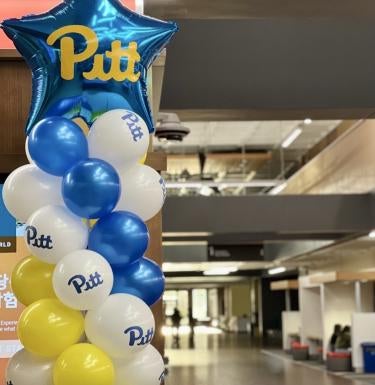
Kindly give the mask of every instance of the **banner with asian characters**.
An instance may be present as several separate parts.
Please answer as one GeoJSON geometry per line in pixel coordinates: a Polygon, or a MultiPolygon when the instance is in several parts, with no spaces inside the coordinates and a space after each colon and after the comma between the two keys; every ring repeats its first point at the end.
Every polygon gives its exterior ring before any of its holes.
{"type": "Polygon", "coordinates": [[[11,275],[14,268],[18,262],[29,254],[26,248],[23,237],[18,237],[16,246],[17,252],[4,253],[0,253],[0,384],[4,383],[4,379],[5,369],[8,359],[14,355],[21,347],[17,337],[17,326],[18,320],[24,308],[22,304],[19,303],[15,297],[11,287],[11,275]]]}
{"type": "Polygon", "coordinates": [[[24,308],[17,300],[11,288],[11,275],[14,268],[19,261],[28,255],[23,236],[23,226],[19,223],[17,227],[15,219],[9,214],[4,205],[2,198],[2,185],[0,185],[0,384],[4,384],[4,377],[5,369],[8,360],[21,346],[17,338],[17,322],[24,308]]]}

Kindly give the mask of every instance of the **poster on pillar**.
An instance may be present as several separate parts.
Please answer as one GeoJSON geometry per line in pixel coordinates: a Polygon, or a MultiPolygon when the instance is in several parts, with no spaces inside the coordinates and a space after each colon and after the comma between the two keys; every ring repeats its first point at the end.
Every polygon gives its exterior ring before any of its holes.
{"type": "MultiPolygon", "coordinates": [[[[39,14],[47,11],[62,2],[59,0],[36,0],[32,1],[28,0],[1,0],[0,5],[0,20],[3,20],[14,17],[18,18],[30,14],[39,14]]],[[[130,9],[139,13],[143,13],[143,0],[121,0],[122,3],[130,9]]],[[[0,30],[0,49],[14,49],[14,45],[12,41],[8,38],[6,36],[3,31],[0,30]]]]}
{"type": "Polygon", "coordinates": [[[18,320],[24,308],[18,301],[15,296],[11,286],[11,278],[12,272],[17,263],[28,254],[22,235],[22,229],[20,226],[17,234],[21,236],[16,238],[17,232],[16,221],[5,208],[2,198],[2,192],[3,186],[0,184],[0,383],[4,384],[4,378],[5,368],[9,358],[13,356],[15,352],[19,350],[21,346],[18,340],[16,328],[18,320]]]}

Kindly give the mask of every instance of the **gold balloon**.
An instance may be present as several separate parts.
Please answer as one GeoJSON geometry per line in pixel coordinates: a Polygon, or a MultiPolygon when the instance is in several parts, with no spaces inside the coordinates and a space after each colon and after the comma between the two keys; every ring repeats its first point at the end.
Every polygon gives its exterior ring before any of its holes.
{"type": "Polygon", "coordinates": [[[139,161],[140,164],[145,164],[147,159],[148,153],[147,151],[145,154],[139,161]]]}
{"type": "Polygon", "coordinates": [[[18,335],[21,342],[27,351],[36,355],[49,358],[55,357],[62,353],[65,349],[78,342],[84,333],[84,318],[81,312],[68,308],[56,299],[42,299],[32,304],[26,308],[22,314],[18,324],[18,335]]]}
{"type": "Polygon", "coordinates": [[[77,124],[82,130],[87,137],[88,134],[90,129],[87,123],[81,118],[75,118],[77,119],[73,119],[73,122],[77,124]]]}
{"type": "Polygon", "coordinates": [[[111,360],[105,353],[95,346],[90,344],[85,343],[71,346],[60,355],[55,363],[53,375],[54,385],[113,385],[115,376],[113,364],[111,360]]]}
{"type": "Polygon", "coordinates": [[[89,229],[92,229],[96,223],[97,223],[98,219],[87,219],[83,218],[82,221],[86,226],[88,226],[89,229]]]}
{"type": "Polygon", "coordinates": [[[53,288],[52,281],[52,276],[55,266],[42,262],[35,257],[29,256],[20,261],[13,270],[11,280],[13,292],[19,301],[26,306],[27,306],[41,299],[48,298],[56,298],[53,288]]]}

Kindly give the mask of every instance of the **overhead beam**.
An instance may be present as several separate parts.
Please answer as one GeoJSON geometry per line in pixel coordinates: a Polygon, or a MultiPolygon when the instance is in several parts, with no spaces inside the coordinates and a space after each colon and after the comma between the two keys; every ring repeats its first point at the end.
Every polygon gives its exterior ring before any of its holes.
{"type": "Polygon", "coordinates": [[[308,116],[317,119],[355,119],[371,116],[375,111],[375,78],[372,71],[375,66],[375,51],[372,46],[375,27],[372,19],[341,19],[255,18],[238,20],[204,20],[192,19],[179,20],[180,31],[169,47],[163,91],[161,110],[178,112],[182,120],[229,120],[302,119],[308,116]]]}
{"type": "Polygon", "coordinates": [[[164,224],[163,228],[165,232],[181,233],[188,233],[205,232],[215,234],[242,233],[257,233],[264,232],[270,234],[305,234],[308,240],[310,234],[341,233],[365,233],[375,228],[375,216],[373,212],[375,207],[375,199],[373,194],[359,194],[357,195],[312,195],[258,196],[198,197],[169,197],[166,202],[163,211],[164,224]]]}
{"type": "Polygon", "coordinates": [[[277,0],[238,0],[234,1],[220,0],[215,0],[214,5],[212,1],[202,0],[145,0],[145,13],[154,16],[165,19],[172,18],[203,18],[207,19],[212,18],[264,18],[268,17],[277,18],[285,17],[292,18],[310,18],[347,17],[351,19],[362,17],[366,18],[375,16],[375,11],[372,0],[332,0],[328,1],[324,0],[289,0],[285,2],[277,0]]]}

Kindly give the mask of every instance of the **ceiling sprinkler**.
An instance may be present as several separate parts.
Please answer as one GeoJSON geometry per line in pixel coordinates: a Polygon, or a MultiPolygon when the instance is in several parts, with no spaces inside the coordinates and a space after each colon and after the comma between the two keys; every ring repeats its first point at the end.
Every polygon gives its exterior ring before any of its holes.
{"type": "Polygon", "coordinates": [[[190,133],[190,129],[182,125],[180,120],[177,114],[173,113],[160,113],[158,117],[158,123],[156,129],[155,136],[161,141],[176,141],[180,142],[190,133]]]}

